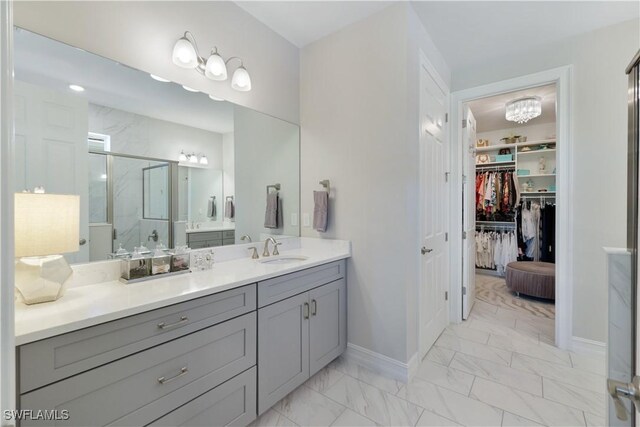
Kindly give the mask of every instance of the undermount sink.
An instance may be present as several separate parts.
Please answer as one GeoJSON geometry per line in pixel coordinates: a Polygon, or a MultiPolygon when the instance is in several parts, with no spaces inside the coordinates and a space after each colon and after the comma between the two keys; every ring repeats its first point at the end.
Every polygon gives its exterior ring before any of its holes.
{"type": "Polygon", "coordinates": [[[285,255],[281,256],[275,256],[261,259],[257,262],[264,264],[287,264],[305,261],[309,258],[305,256],[288,256],[285,255]]]}

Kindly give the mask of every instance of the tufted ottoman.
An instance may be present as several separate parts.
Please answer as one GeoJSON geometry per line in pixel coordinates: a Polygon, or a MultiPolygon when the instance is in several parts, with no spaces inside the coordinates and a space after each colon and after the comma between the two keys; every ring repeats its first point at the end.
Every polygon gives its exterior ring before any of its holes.
{"type": "Polygon", "coordinates": [[[555,264],[543,262],[512,262],[507,265],[506,270],[506,284],[509,289],[514,292],[536,297],[555,300],[555,264]]]}

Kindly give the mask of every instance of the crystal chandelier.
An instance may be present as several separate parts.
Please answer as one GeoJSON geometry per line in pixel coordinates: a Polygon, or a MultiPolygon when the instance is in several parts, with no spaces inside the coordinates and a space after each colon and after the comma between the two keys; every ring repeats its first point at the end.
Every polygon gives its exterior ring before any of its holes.
{"type": "Polygon", "coordinates": [[[520,124],[528,122],[528,121],[541,115],[542,108],[541,103],[541,98],[536,96],[517,99],[506,103],[506,108],[505,119],[511,121],[516,122],[520,124]]]}

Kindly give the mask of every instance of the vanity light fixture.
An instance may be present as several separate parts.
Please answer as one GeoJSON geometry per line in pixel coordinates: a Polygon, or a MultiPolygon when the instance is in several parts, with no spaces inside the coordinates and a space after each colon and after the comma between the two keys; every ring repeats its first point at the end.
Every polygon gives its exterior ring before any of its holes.
{"type": "Polygon", "coordinates": [[[70,84],[68,88],[76,92],[83,92],[85,91],[84,87],[83,87],[79,85],[74,84],[70,84]]]}
{"type": "Polygon", "coordinates": [[[208,160],[206,156],[206,155],[203,154],[200,158],[199,163],[203,165],[208,165],[208,160]]]}
{"type": "Polygon", "coordinates": [[[227,67],[230,62],[235,59],[239,61],[239,65],[233,73],[231,85],[233,89],[245,92],[251,90],[251,80],[248,72],[244,66],[241,58],[237,57],[231,57],[225,60],[218,52],[217,46],[212,49],[210,56],[206,59],[199,54],[195,38],[191,32],[186,31],[182,37],[175,42],[172,57],[174,64],[180,67],[188,69],[194,69],[208,78],[215,81],[223,81],[228,79],[228,71],[227,67]]]}
{"type": "Polygon", "coordinates": [[[525,123],[534,118],[540,116],[542,111],[541,98],[536,96],[527,97],[521,98],[508,102],[505,107],[505,119],[511,121],[516,122],[520,124],[525,123]]]}
{"type": "Polygon", "coordinates": [[[197,164],[198,162],[198,158],[195,153],[192,153],[192,154],[188,156],[188,160],[190,164],[191,163],[197,164]]]}
{"type": "Polygon", "coordinates": [[[183,162],[188,160],[188,158],[186,154],[185,155],[184,150],[182,150],[179,156],[179,161],[183,162]]]}
{"type": "Polygon", "coordinates": [[[166,83],[171,81],[169,80],[156,75],[152,74],[150,74],[150,77],[155,80],[161,82],[166,83]]]}
{"type": "Polygon", "coordinates": [[[194,92],[199,92],[199,90],[195,89],[185,85],[182,85],[183,89],[187,90],[186,91],[192,92],[196,93],[194,92]]]}

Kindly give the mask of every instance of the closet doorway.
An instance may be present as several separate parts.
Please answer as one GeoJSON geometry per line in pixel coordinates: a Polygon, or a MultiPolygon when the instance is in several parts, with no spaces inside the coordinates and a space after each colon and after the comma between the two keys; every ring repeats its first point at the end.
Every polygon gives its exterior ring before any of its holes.
{"type": "MultiPolygon", "coordinates": [[[[518,318],[520,323],[542,341],[567,349],[571,342],[571,283],[568,279],[572,261],[568,250],[569,223],[561,219],[568,213],[566,186],[569,171],[566,157],[569,150],[567,123],[563,123],[560,98],[565,83],[560,75],[554,79],[516,86],[516,81],[503,82],[501,91],[485,87],[456,93],[460,126],[457,137],[460,145],[457,155],[461,192],[459,196],[462,228],[459,249],[462,255],[459,270],[461,287],[459,298],[454,295],[454,304],[459,304],[453,322],[496,315],[518,318]]],[[[522,78],[533,82],[536,76],[522,78]]]]}

